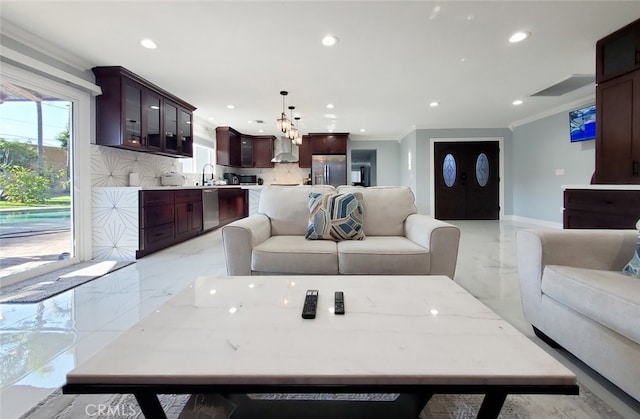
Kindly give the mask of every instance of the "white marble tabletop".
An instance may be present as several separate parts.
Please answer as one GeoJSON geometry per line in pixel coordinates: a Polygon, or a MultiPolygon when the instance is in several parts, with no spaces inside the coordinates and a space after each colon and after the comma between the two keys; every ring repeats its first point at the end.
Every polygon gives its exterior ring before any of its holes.
{"type": "Polygon", "coordinates": [[[194,384],[366,385],[370,384],[395,385],[576,385],[575,375],[454,282],[443,276],[255,276],[222,278],[200,277],[190,286],[67,375],[67,384],[151,384],[155,385],[194,384]],[[306,289],[319,289],[319,304],[316,318],[308,321],[300,317],[306,289]],[[333,314],[334,292],[338,290],[344,291],[346,312],[343,316],[333,314]]]}

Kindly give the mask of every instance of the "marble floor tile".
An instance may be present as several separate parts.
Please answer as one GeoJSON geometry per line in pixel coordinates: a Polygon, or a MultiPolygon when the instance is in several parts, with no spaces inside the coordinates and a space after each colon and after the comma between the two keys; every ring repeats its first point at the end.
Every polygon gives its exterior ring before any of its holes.
{"type": "MultiPolygon", "coordinates": [[[[198,275],[226,276],[221,231],[215,231],[137,260],[134,264],[39,303],[33,304],[0,304],[0,357],[2,364],[0,383],[0,418],[15,419],[64,383],[66,373],[160,306],[178,292],[191,284],[198,275]]],[[[582,383],[625,417],[640,417],[640,403],[627,396],[569,354],[551,349],[534,336],[522,313],[516,263],[515,234],[517,230],[536,226],[507,221],[455,221],[461,230],[461,241],[455,280],[477,298],[574,371],[582,383]]]]}

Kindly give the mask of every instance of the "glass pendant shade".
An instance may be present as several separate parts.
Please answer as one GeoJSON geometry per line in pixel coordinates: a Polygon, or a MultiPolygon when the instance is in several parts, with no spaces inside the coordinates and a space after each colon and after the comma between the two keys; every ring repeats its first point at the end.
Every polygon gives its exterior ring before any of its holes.
{"type": "Polygon", "coordinates": [[[289,121],[284,113],[282,113],[280,118],[278,119],[277,120],[277,129],[284,133],[288,130],[290,125],[290,121],[289,121]]]}
{"type": "Polygon", "coordinates": [[[292,126],[288,133],[288,137],[293,140],[293,139],[297,138],[298,132],[298,130],[294,127],[296,126],[292,126]]]}

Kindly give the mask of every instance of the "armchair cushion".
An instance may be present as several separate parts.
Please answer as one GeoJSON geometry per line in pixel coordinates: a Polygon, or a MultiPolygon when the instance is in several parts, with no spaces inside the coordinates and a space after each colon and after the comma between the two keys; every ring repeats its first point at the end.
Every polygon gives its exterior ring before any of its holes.
{"type": "Polygon", "coordinates": [[[640,344],[640,329],[637,324],[640,317],[640,287],[636,278],[624,275],[618,271],[597,270],[555,265],[547,265],[544,270],[541,288],[544,294],[564,305],[631,339],[640,344]]]}
{"type": "Polygon", "coordinates": [[[363,216],[362,197],[361,193],[336,194],[330,193],[319,193],[311,192],[309,195],[309,224],[305,238],[313,240],[323,239],[336,241],[345,240],[361,240],[365,238],[362,222],[363,216]]]}

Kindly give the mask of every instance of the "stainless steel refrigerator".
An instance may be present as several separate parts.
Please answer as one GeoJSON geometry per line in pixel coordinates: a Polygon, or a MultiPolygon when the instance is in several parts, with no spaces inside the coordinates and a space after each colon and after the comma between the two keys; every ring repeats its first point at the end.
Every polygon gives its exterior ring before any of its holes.
{"type": "Polygon", "coordinates": [[[347,181],[347,168],[346,155],[312,155],[312,184],[317,185],[332,185],[334,186],[345,185],[347,181]]]}

